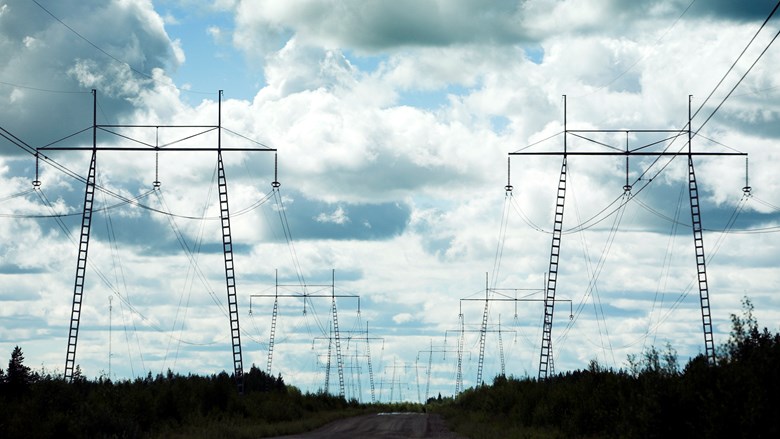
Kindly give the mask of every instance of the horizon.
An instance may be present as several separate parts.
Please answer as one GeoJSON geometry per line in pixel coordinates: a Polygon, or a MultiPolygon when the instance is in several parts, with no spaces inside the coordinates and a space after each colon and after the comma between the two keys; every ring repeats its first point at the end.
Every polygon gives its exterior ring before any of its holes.
{"type": "MultiPolygon", "coordinates": [[[[685,132],[692,107],[692,150],[733,156],[695,156],[715,346],[724,342],[744,296],[753,302],[758,323],[775,331],[780,321],[780,300],[772,289],[780,280],[780,192],[776,178],[780,77],[773,67],[780,59],[773,37],[780,27],[769,0],[743,5],[682,0],[656,0],[640,4],[538,0],[484,4],[475,1],[374,3],[317,1],[283,4],[224,0],[202,3],[188,1],[0,1],[0,49],[10,58],[0,71],[0,219],[0,351],[21,346],[31,369],[64,370],[85,187],[95,114],[98,147],[216,148],[219,131],[228,189],[244,371],[267,368],[274,291],[280,291],[271,373],[306,392],[324,387],[332,310],[329,295],[336,294],[346,396],[371,401],[366,346],[370,349],[376,393],[417,402],[419,384],[431,395],[456,393],[458,333],[463,315],[462,385],[476,385],[485,296],[490,297],[482,380],[488,382],[504,368],[507,376],[535,377],[539,369],[545,287],[562,157],[514,154],[567,149],[568,177],[552,337],[555,372],[586,368],[591,359],[608,368],[625,368],[627,356],[670,344],[683,364],[705,350],[685,157],[594,157],[572,154],[598,148],[685,151],[688,141],[668,133],[685,132]],[[220,126],[211,131],[165,125],[220,126]],[[82,152],[58,151],[57,147],[84,147],[82,152]],[[38,148],[47,156],[37,162],[31,152],[38,148]]],[[[97,154],[97,183],[76,362],[86,376],[127,379],[165,372],[207,374],[233,371],[216,173],[217,152],[100,150],[97,154]]],[[[340,393],[333,345],[328,391],[340,393]]]]}

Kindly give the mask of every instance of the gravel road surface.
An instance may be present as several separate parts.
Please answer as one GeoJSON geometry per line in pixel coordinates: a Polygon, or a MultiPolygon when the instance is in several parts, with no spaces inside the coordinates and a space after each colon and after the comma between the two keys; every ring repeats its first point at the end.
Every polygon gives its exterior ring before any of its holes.
{"type": "Polygon", "coordinates": [[[463,437],[449,431],[444,422],[438,415],[418,413],[382,413],[349,418],[335,421],[311,432],[302,434],[279,437],[286,439],[315,439],[360,438],[399,439],[414,438],[461,439],[463,437]]]}

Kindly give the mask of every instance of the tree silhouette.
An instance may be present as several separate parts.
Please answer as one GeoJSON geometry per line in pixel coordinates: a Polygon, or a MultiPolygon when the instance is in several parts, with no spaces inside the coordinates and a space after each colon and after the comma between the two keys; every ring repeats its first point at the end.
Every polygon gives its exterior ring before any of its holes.
{"type": "Polygon", "coordinates": [[[10,395],[16,395],[26,390],[32,379],[30,368],[24,365],[24,356],[22,350],[19,346],[16,346],[13,351],[7,369],[7,375],[5,379],[6,385],[6,389],[10,395]]]}

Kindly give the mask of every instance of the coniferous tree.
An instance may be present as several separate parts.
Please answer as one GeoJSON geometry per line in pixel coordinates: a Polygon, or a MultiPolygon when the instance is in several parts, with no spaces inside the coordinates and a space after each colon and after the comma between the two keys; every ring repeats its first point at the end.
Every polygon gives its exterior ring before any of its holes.
{"type": "Polygon", "coordinates": [[[0,396],[3,396],[5,393],[5,384],[6,380],[4,368],[0,367],[0,396]]]}
{"type": "Polygon", "coordinates": [[[24,365],[24,356],[20,347],[16,346],[13,351],[7,369],[7,376],[5,380],[9,394],[17,394],[25,390],[30,383],[32,378],[30,368],[24,365]]]}

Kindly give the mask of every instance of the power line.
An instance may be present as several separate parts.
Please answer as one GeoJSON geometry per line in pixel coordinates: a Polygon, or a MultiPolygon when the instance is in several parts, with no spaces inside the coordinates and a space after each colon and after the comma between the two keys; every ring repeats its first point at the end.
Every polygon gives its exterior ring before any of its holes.
{"type": "MultiPolygon", "coordinates": [[[[647,54],[640,57],[624,70],[608,82],[589,93],[578,96],[581,97],[587,96],[610,86],[629,72],[638,64],[649,56],[647,54]]],[[[697,0],[692,0],[683,11],[655,42],[654,46],[657,46],[672,30],[694,4],[697,0]]]]}
{"type": "Polygon", "coordinates": [[[133,72],[158,84],[174,88],[179,91],[197,94],[214,94],[211,92],[196,91],[178,87],[172,84],[161,81],[151,75],[136,68],[127,62],[118,58],[91,41],[39,3],[37,0],[32,0],[37,6],[75,35],[101,53],[118,63],[126,66],[133,72]]]}
{"type": "Polygon", "coordinates": [[[70,94],[89,94],[89,91],[63,90],[59,90],[43,88],[24,85],[9,82],[5,81],[0,81],[0,85],[3,85],[16,88],[49,93],[70,94]]]}
{"type": "Polygon", "coordinates": [[[128,63],[119,59],[106,51],[82,35],[59,18],[43,6],[36,0],[32,0],[36,5],[58,22],[88,44],[103,54],[115,61],[121,64],[126,65],[134,72],[147,78],[154,80],[154,78],[146,73],[135,68],[128,63]]]}
{"type": "MultiPolygon", "coordinates": [[[[717,106],[707,118],[699,127],[694,134],[695,135],[704,127],[732,94],[745,78],[748,75],[770,47],[780,35],[780,31],[778,31],[772,39],[762,51],[759,55],[731,89],[728,93],[717,106]]],[[[778,2],[778,6],[780,6],[780,2],[778,2]]]]}
{"type": "MultiPolygon", "coordinates": [[[[691,118],[693,118],[697,115],[719,87],[720,87],[739,61],[749,48],[780,6],[780,0],[759,28],[754,35],[717,84],[695,112],[691,118]]],[[[707,119],[708,122],[709,120],[731,94],[731,91],[712,114],[707,119]]],[[[749,69],[740,79],[737,83],[734,88],[739,84],[750,71],[749,69]]],[[[767,46],[764,51],[774,42],[774,38],[767,46]]],[[[754,63],[758,61],[763,54],[763,52],[754,63]]],[[[702,125],[706,124],[706,120],[702,125]]]]}

